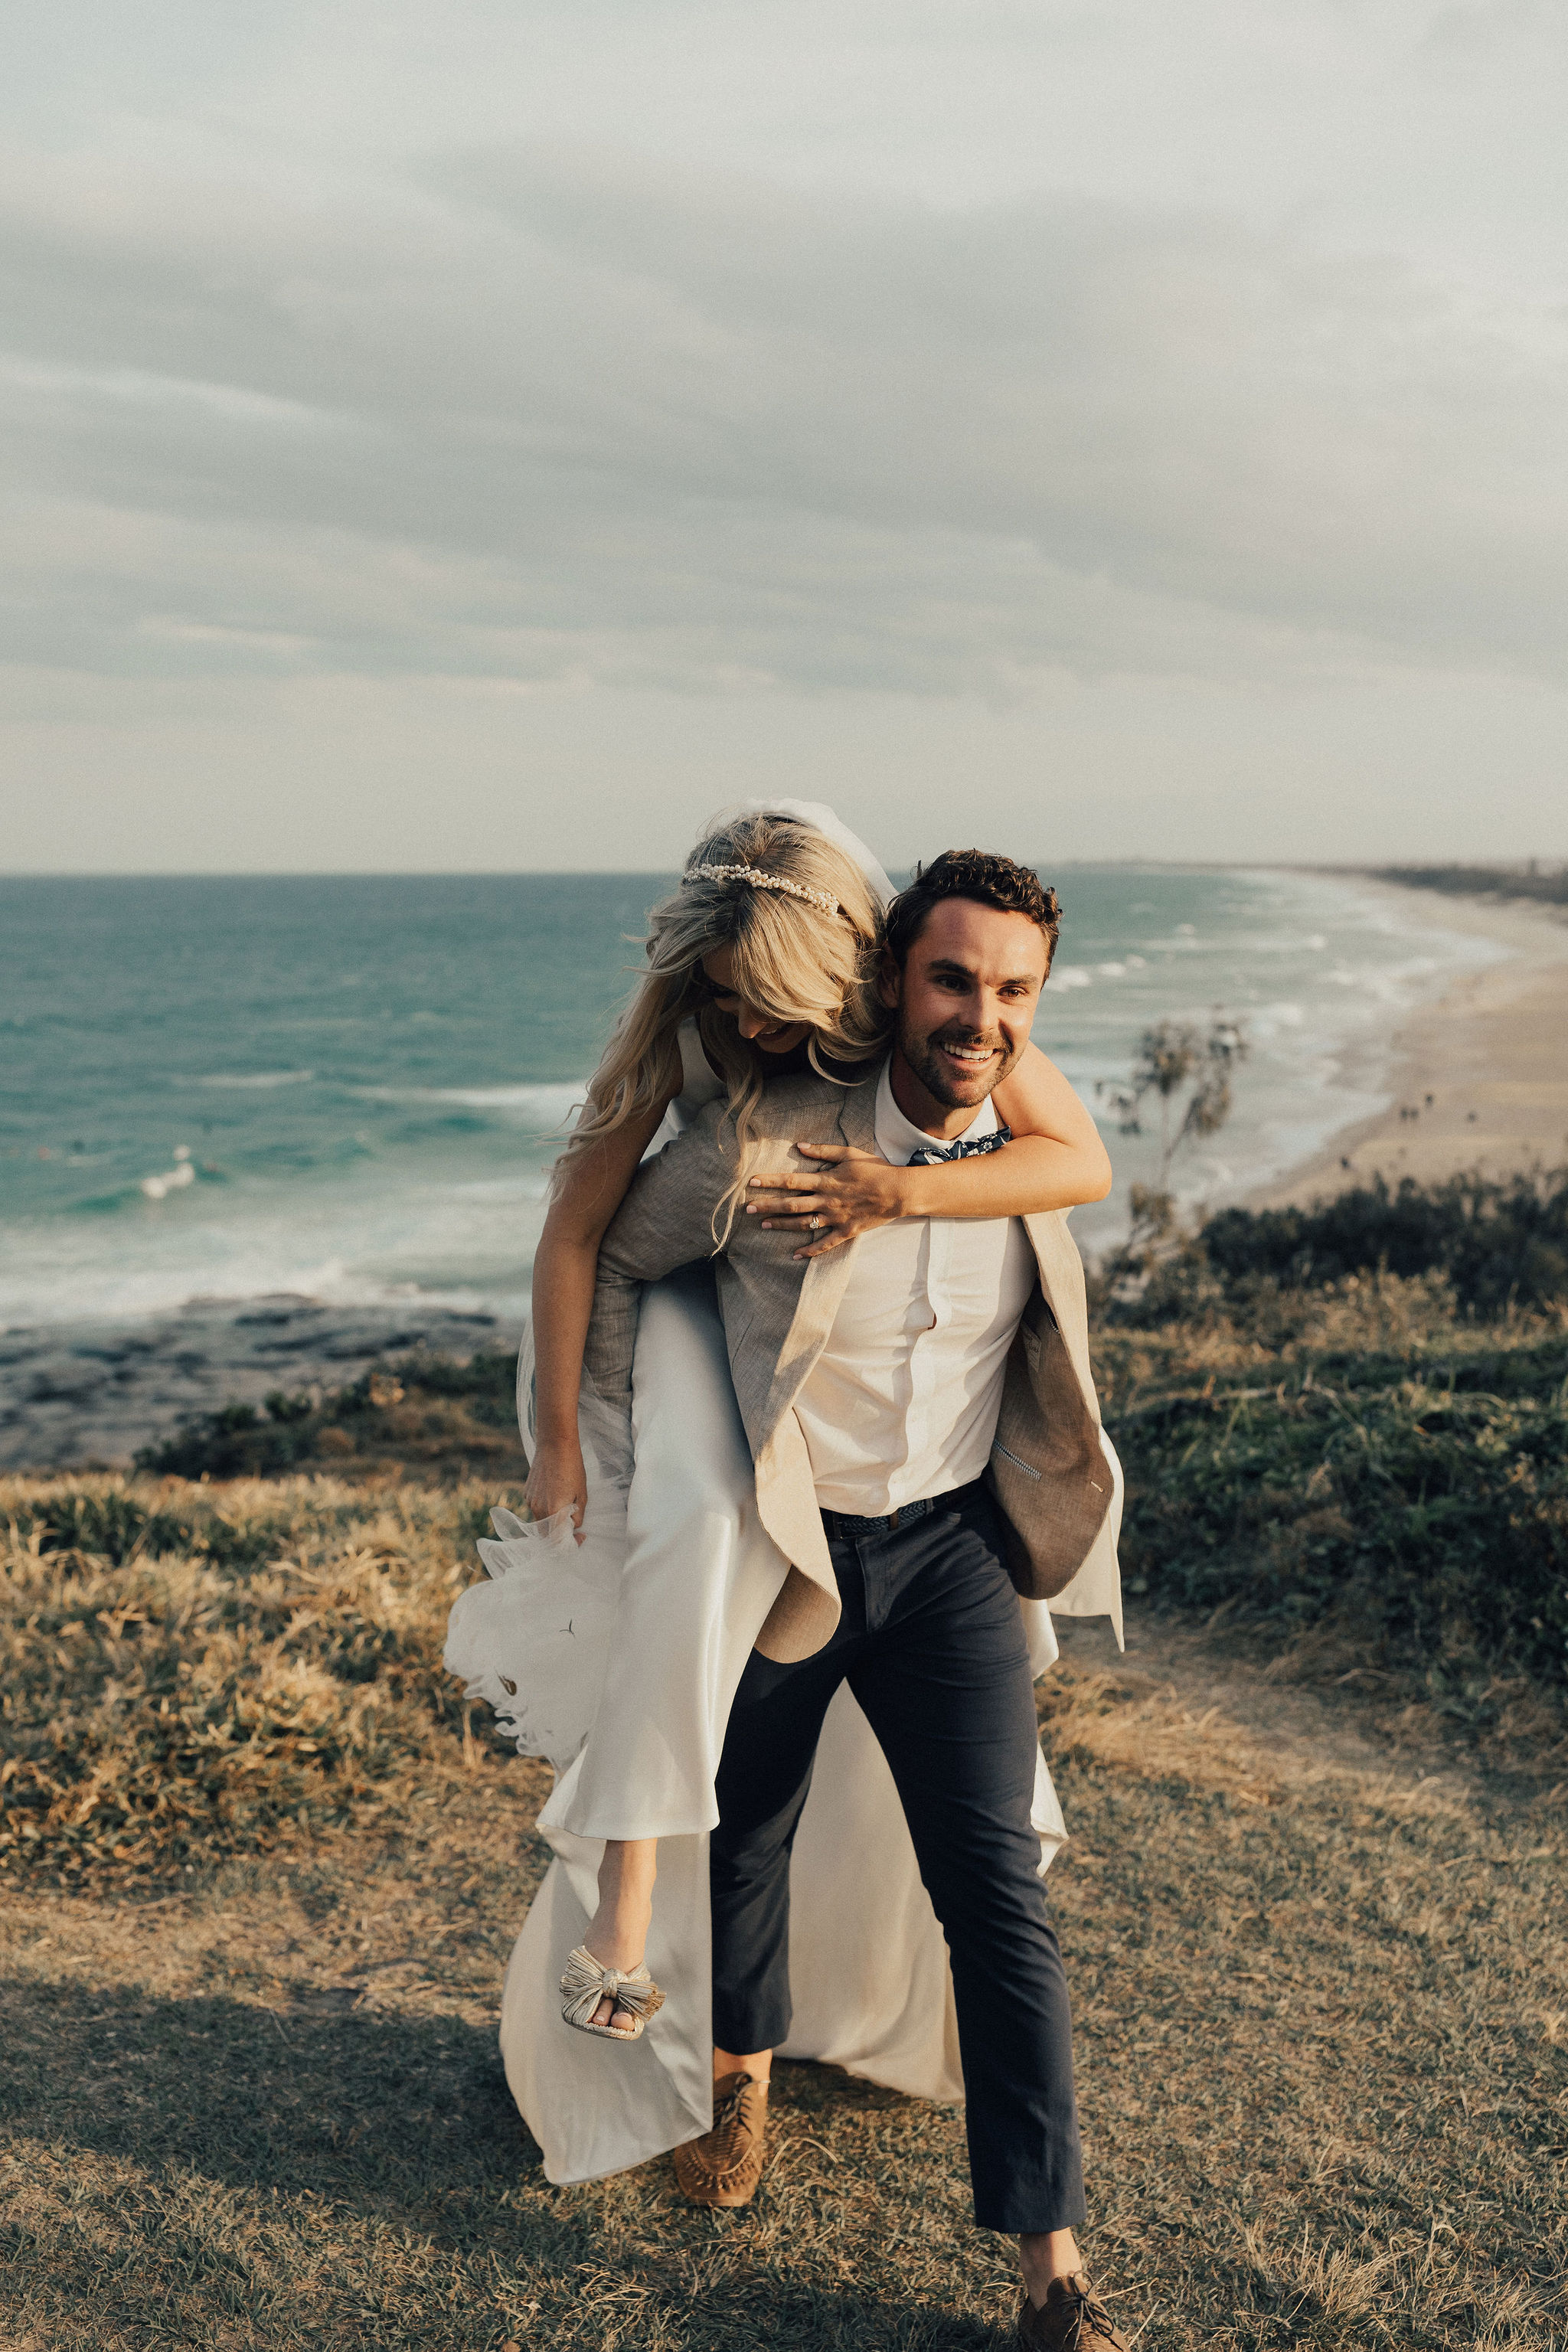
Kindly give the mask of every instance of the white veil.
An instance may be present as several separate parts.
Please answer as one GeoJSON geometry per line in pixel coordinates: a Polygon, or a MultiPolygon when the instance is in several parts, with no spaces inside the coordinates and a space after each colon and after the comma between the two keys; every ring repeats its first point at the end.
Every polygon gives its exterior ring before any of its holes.
{"type": "Polygon", "coordinates": [[[715,813],[700,831],[699,840],[706,837],[739,817],[764,814],[786,816],[817,829],[851,857],[864,874],[879,913],[885,911],[895,893],[889,877],[865,843],[846,824],[827,804],[788,797],[771,797],[733,803],[715,813]]]}

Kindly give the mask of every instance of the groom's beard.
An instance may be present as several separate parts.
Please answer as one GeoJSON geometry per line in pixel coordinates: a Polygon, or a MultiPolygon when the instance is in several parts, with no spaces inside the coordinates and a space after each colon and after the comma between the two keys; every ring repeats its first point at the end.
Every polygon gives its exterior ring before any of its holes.
{"type": "Polygon", "coordinates": [[[974,1107],[984,1101],[1016,1063],[1027,1041],[1026,1035],[1012,1042],[999,1030],[977,1031],[959,1020],[951,1021],[935,1032],[917,1035],[906,1020],[900,1022],[898,1043],[905,1062],[933,1097],[950,1110],[974,1107]]]}

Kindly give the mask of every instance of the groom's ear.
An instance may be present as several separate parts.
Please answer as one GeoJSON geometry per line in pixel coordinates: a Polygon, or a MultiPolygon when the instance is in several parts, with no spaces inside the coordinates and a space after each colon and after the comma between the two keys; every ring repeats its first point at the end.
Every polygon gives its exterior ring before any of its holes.
{"type": "Polygon", "coordinates": [[[900,1001],[902,974],[900,967],[890,953],[884,949],[880,957],[877,978],[877,991],[880,1003],[889,1009],[897,1009],[900,1001]]]}

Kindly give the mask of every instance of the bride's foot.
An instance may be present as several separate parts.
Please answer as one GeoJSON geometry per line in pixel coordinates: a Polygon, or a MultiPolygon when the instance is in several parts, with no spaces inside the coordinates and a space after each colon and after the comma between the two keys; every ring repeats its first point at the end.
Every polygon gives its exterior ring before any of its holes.
{"type": "Polygon", "coordinates": [[[603,1966],[581,1945],[570,1953],[560,1981],[563,2017],[568,2027],[616,2042],[638,2040],[647,2023],[664,2005],[664,1993],[652,1979],[645,1962],[625,1971],[603,1966]],[[626,2017],[626,2026],[600,2023],[607,2005],[612,2017],[626,2017]]]}
{"type": "MultiPolygon", "coordinates": [[[[628,1973],[643,1961],[648,1928],[651,1923],[651,1903],[636,1911],[615,1908],[607,1919],[603,1900],[584,1939],[584,1946],[601,1967],[628,1973]]],[[[592,2023],[610,2026],[613,2031],[630,2032],[636,2021],[629,2011],[616,2006],[605,1997],[593,2012],[592,2023]]]]}
{"type": "MultiPolygon", "coordinates": [[[[600,1902],[583,1940],[584,1948],[601,1967],[627,1972],[642,1963],[652,1915],[652,1895],[657,1857],[656,1840],[607,1841],[598,1879],[600,1902]]],[[[607,1997],[597,2005],[591,2022],[628,2032],[636,2022],[629,2011],[614,2006],[607,1997]]]]}

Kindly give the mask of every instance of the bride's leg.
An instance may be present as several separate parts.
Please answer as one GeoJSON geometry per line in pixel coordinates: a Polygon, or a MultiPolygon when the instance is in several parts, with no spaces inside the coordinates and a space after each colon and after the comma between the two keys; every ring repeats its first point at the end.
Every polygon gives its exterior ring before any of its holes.
{"type": "MultiPolygon", "coordinates": [[[[652,1913],[652,1895],[657,1868],[657,1840],[646,1838],[635,1840],[607,1840],[598,1875],[599,1903],[584,1939],[586,1949],[602,1966],[628,1971],[642,1961],[652,1913]]],[[[629,2032],[637,2021],[626,2011],[615,2009],[606,1996],[595,2011],[592,2022],[610,2025],[617,2032],[629,2032]]]]}
{"type": "MultiPolygon", "coordinates": [[[[567,1800],[546,1810],[546,1827],[605,1841],[596,1909],[582,1940],[599,1967],[631,1969],[646,1958],[659,1835],[703,1835],[717,1817],[713,1789],[732,1691],[788,1566],[759,1526],[750,1450],[735,1402],[712,1280],[686,1275],[649,1286],[641,1301],[632,1410],[636,1460],[626,1507],[627,1547],[616,1625],[595,1718],[567,1800]]],[[[623,2032],[635,2021],[601,1999],[590,2021],[623,2032]]]]}

